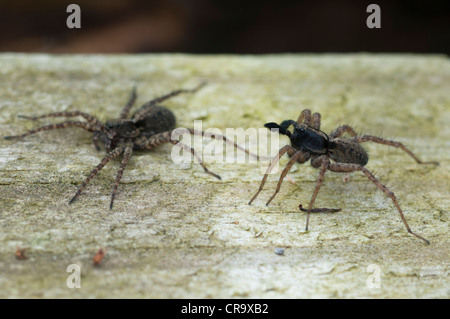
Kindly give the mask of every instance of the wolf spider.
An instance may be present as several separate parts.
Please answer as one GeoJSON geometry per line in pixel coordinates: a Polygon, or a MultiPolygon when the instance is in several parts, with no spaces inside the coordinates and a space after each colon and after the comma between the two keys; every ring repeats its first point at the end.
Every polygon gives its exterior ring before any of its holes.
{"type": "Polygon", "coordinates": [[[291,143],[281,148],[268,167],[258,190],[249,203],[253,202],[262,190],[268,175],[284,153],[287,153],[290,158],[280,177],[275,191],[266,204],[267,205],[271,202],[279,191],[284,178],[296,161],[301,164],[311,160],[312,167],[320,169],[319,176],[310,202],[307,210],[299,206],[300,210],[307,212],[306,225],[305,230],[308,231],[310,212],[335,212],[341,209],[312,208],[322,183],[326,171],[341,172],[347,173],[355,171],[360,171],[393,201],[408,232],[429,244],[428,240],[412,231],[409,226],[398,203],[396,196],[384,185],[379,182],[371,172],[364,167],[368,161],[368,154],[360,144],[368,141],[400,148],[413,158],[419,164],[431,164],[438,165],[438,162],[423,162],[401,143],[370,135],[364,135],[358,136],[354,130],[348,125],[338,126],[329,136],[320,130],[321,115],[317,113],[311,114],[310,109],[304,109],[297,120],[285,120],[279,125],[273,122],[263,125],[269,129],[278,130],[279,134],[287,135],[291,143]],[[345,133],[349,133],[353,137],[349,138],[340,137],[345,133]],[[294,127],[292,132],[287,129],[292,125],[294,127]]]}
{"type": "MultiPolygon", "coordinates": [[[[27,119],[34,120],[52,117],[73,117],[80,116],[87,122],[75,121],[65,121],[61,123],[46,125],[16,136],[6,136],[5,139],[20,139],[39,132],[70,127],[78,127],[93,133],[93,142],[96,149],[100,150],[98,140],[100,139],[104,144],[107,154],[93,170],[81,185],[69,203],[73,203],[92,178],[110,161],[123,154],[122,162],[117,174],[111,196],[110,209],[112,209],[114,200],[121,177],[130,158],[135,150],[148,150],[165,143],[171,143],[188,151],[195,157],[206,173],[221,180],[220,176],[208,170],[195,150],[187,145],[177,140],[172,140],[171,136],[175,129],[176,120],[174,114],[168,109],[157,104],[181,93],[193,93],[205,85],[205,81],[193,89],[179,89],[145,103],[128,119],[128,115],[137,97],[135,86],[128,101],[122,110],[118,119],[112,119],[103,123],[92,115],[78,111],[55,112],[38,116],[19,116],[27,119]]],[[[222,135],[188,129],[190,134],[199,135],[222,140],[251,155],[258,157],[222,135]]]]}

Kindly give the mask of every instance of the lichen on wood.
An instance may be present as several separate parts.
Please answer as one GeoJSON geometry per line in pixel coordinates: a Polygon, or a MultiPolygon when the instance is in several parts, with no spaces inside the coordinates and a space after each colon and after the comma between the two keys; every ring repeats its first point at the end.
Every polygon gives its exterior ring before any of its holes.
{"type": "Polygon", "coordinates": [[[137,297],[164,298],[354,298],[449,298],[449,177],[450,61],[443,56],[351,54],[336,55],[201,56],[177,54],[145,55],[90,55],[0,54],[0,136],[19,134],[44,122],[33,123],[16,116],[71,110],[87,112],[105,120],[119,114],[133,86],[137,85],[138,105],[176,88],[189,88],[206,79],[209,84],[195,94],[178,96],[164,103],[176,114],[179,127],[193,127],[193,121],[201,119],[204,128],[260,128],[265,123],[297,118],[303,108],[322,113],[322,130],[328,133],[340,124],[351,124],[358,132],[393,138],[407,145],[423,160],[439,160],[439,167],[418,165],[402,151],[381,145],[365,144],[370,156],[367,167],[394,191],[412,229],[432,241],[429,246],[407,233],[392,202],[361,174],[352,173],[348,182],[343,182],[343,175],[328,172],[316,202],[317,207],[343,208],[341,212],[312,215],[308,232],[304,232],[305,214],[298,210],[299,204],[308,205],[319,172],[307,165],[295,165],[289,176],[296,184],[286,181],[270,206],[264,204],[274,190],[279,175],[270,175],[264,190],[250,207],[247,203],[257,189],[262,176],[260,164],[225,164],[207,163],[208,168],[222,176],[222,182],[206,174],[198,164],[178,165],[170,160],[171,146],[134,154],[123,176],[113,210],[109,210],[109,197],[120,161],[110,162],[71,206],[68,202],[83,179],[102,158],[103,153],[95,150],[89,133],[72,129],[43,133],[18,141],[0,141],[0,297],[89,298],[137,297]],[[67,288],[67,267],[72,264],[81,266],[81,289],[67,288]],[[368,282],[373,274],[370,264],[380,268],[380,288],[372,288],[368,282]],[[102,246],[107,252],[101,264],[95,267],[91,261],[102,246]],[[26,249],[27,260],[15,259],[16,248],[26,249]],[[274,253],[276,247],[285,249],[282,256],[274,253]]]}

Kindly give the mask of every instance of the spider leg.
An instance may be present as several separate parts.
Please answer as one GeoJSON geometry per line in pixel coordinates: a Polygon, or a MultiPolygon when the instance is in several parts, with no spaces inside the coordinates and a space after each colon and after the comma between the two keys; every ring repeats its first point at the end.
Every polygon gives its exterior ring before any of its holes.
{"type": "Polygon", "coordinates": [[[258,160],[262,158],[260,156],[249,151],[243,147],[232,141],[225,136],[220,134],[211,133],[203,131],[197,131],[193,129],[186,129],[193,135],[197,135],[199,136],[212,138],[213,137],[216,139],[220,139],[224,141],[224,142],[232,145],[238,149],[248,154],[253,157],[254,157],[258,160]]]}
{"type": "Polygon", "coordinates": [[[424,241],[428,244],[431,244],[428,240],[421,236],[413,232],[410,228],[405,218],[396,198],[395,194],[377,180],[373,174],[364,167],[358,164],[338,163],[328,163],[328,170],[335,172],[347,172],[360,171],[364,173],[368,179],[374,183],[378,188],[384,192],[387,197],[391,198],[400,215],[401,218],[406,228],[409,233],[424,241]]]}
{"type": "Polygon", "coordinates": [[[307,212],[307,217],[306,222],[305,231],[308,231],[309,222],[310,214],[312,210],[312,207],[314,203],[321,186],[323,182],[324,175],[329,166],[330,162],[327,156],[319,156],[311,161],[312,166],[317,168],[320,167],[320,170],[318,179],[316,183],[315,189],[309,204],[307,212]]]}
{"type": "Polygon", "coordinates": [[[66,128],[71,127],[79,127],[86,130],[91,132],[95,132],[97,130],[97,126],[96,126],[92,124],[83,122],[75,121],[67,121],[60,123],[56,124],[52,124],[44,126],[28,131],[23,134],[14,136],[5,136],[4,138],[9,140],[10,139],[19,139],[34,134],[44,131],[66,128]]]}
{"type": "Polygon", "coordinates": [[[72,111],[70,112],[60,112],[50,113],[39,116],[35,116],[31,117],[27,116],[19,115],[19,117],[27,119],[34,120],[45,118],[54,117],[71,117],[80,116],[87,120],[88,123],[92,125],[96,126],[93,137],[93,142],[95,147],[99,152],[100,148],[98,144],[98,137],[99,131],[102,127],[103,125],[100,120],[90,114],[78,111],[72,111]]]}
{"type": "Polygon", "coordinates": [[[280,176],[279,181],[277,185],[276,191],[274,193],[270,198],[266,204],[266,207],[271,202],[279,191],[284,178],[287,174],[295,162],[303,163],[307,161],[309,158],[309,156],[301,151],[302,150],[299,150],[292,156],[288,163],[283,170],[280,176]]]}
{"type": "Polygon", "coordinates": [[[126,145],[123,151],[123,159],[121,165],[117,174],[115,182],[111,196],[110,207],[110,209],[112,209],[114,200],[117,190],[120,180],[123,174],[125,168],[132,154],[133,150],[132,144],[127,144],[129,145],[126,145]]]}
{"type": "Polygon", "coordinates": [[[87,113],[82,112],[78,111],[67,111],[63,112],[57,112],[45,114],[38,116],[29,116],[19,115],[18,117],[27,119],[31,120],[35,120],[52,117],[73,117],[80,116],[87,120],[90,124],[97,125],[102,125],[102,123],[95,117],[87,113]]]}
{"type": "Polygon", "coordinates": [[[100,131],[96,130],[93,135],[93,142],[95,147],[97,151],[100,151],[100,146],[98,144],[98,136],[100,131]]]}
{"type": "Polygon", "coordinates": [[[156,147],[162,144],[171,142],[171,135],[172,131],[169,131],[160,133],[147,137],[148,136],[143,136],[136,139],[134,143],[135,149],[151,149],[156,147]]]}
{"type": "Polygon", "coordinates": [[[169,131],[161,133],[148,137],[142,137],[135,141],[135,147],[142,149],[150,149],[158,146],[164,143],[171,143],[187,150],[190,151],[197,160],[207,174],[209,174],[219,179],[222,179],[219,175],[209,171],[206,167],[202,162],[201,158],[195,150],[187,145],[177,140],[172,140],[172,131],[169,131]]]}
{"type": "Polygon", "coordinates": [[[402,149],[404,151],[409,155],[419,164],[430,164],[439,165],[439,163],[435,161],[429,161],[425,162],[421,161],[418,157],[403,144],[399,142],[389,140],[375,136],[369,135],[364,135],[360,136],[356,136],[351,139],[355,141],[358,143],[362,143],[367,141],[371,141],[375,143],[387,145],[402,149]]]}
{"type": "MultiPolygon", "coordinates": [[[[177,129],[153,135],[149,137],[141,137],[136,140],[134,146],[140,149],[150,149],[164,143],[171,143],[178,146],[191,152],[198,161],[205,171],[207,173],[221,180],[221,177],[213,172],[209,171],[203,163],[201,158],[194,149],[181,142],[177,140],[172,140],[172,135],[177,135],[177,129]]],[[[201,136],[212,137],[223,140],[225,142],[233,145],[237,148],[258,159],[261,158],[256,154],[254,154],[230,140],[224,136],[219,134],[209,133],[202,131],[197,131],[193,129],[187,129],[192,135],[197,135],[201,136]]],[[[181,133],[187,131],[185,129],[178,131],[181,133]]]]}
{"type": "Polygon", "coordinates": [[[348,125],[343,125],[341,126],[340,126],[334,130],[333,130],[329,136],[330,139],[339,137],[340,136],[346,132],[347,132],[352,136],[354,137],[357,136],[357,133],[355,132],[353,128],[348,125]]]}
{"type": "Polygon", "coordinates": [[[301,113],[297,120],[298,123],[300,123],[304,122],[304,124],[311,126],[311,113],[310,109],[304,109],[301,113]]]}
{"type": "Polygon", "coordinates": [[[171,140],[170,142],[174,145],[178,146],[187,150],[191,152],[193,156],[197,159],[198,162],[202,167],[206,173],[211,175],[221,180],[221,179],[220,175],[214,173],[208,170],[206,166],[203,163],[201,158],[193,148],[181,142],[171,140]]]}
{"type": "Polygon", "coordinates": [[[121,146],[123,147],[118,147],[113,150],[107,154],[97,166],[92,170],[90,174],[85,180],[77,191],[73,198],[70,200],[69,204],[72,204],[76,198],[77,198],[88,183],[109,161],[117,157],[124,151],[125,147],[121,146]]]}
{"type": "Polygon", "coordinates": [[[320,130],[321,121],[321,117],[320,113],[317,113],[317,112],[312,115],[312,119],[311,126],[316,129],[319,130],[320,130]]]}
{"type": "Polygon", "coordinates": [[[146,113],[147,113],[150,108],[158,103],[159,103],[172,97],[182,93],[193,93],[195,92],[205,85],[206,85],[206,81],[201,83],[196,87],[192,89],[181,89],[173,91],[167,94],[160,97],[154,99],[148,102],[141,106],[140,110],[135,113],[133,117],[133,118],[136,122],[144,118],[146,113]]]}
{"type": "Polygon", "coordinates": [[[289,150],[293,150],[292,146],[289,145],[285,145],[287,146],[282,147],[274,157],[271,162],[267,169],[263,178],[261,182],[258,190],[256,193],[249,202],[249,206],[256,198],[262,190],[266,181],[268,176],[272,170],[274,166],[278,163],[281,157],[289,150]]]}
{"type": "Polygon", "coordinates": [[[122,110],[120,114],[120,118],[122,119],[126,119],[128,116],[129,112],[135,101],[137,97],[136,88],[136,86],[134,86],[132,90],[131,94],[128,101],[122,110]]]}

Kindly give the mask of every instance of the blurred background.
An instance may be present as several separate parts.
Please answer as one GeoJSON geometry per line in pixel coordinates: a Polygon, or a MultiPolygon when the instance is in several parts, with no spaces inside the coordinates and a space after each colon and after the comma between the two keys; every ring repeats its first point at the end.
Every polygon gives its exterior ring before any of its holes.
{"type": "Polygon", "coordinates": [[[90,53],[144,53],[165,52],[246,54],[320,52],[386,52],[441,53],[450,54],[450,0],[435,0],[431,1],[409,0],[386,1],[374,0],[328,0],[306,1],[280,0],[276,1],[252,0],[229,1],[209,0],[168,0],[164,1],[124,0],[95,1],[81,0],[18,0],[20,1],[0,1],[0,52],[90,53]],[[367,14],[366,9],[371,2],[381,6],[381,29],[369,29],[366,25],[367,14]],[[66,10],[70,3],[78,4],[81,9],[81,29],[69,29],[65,23],[69,15],[66,10]]]}

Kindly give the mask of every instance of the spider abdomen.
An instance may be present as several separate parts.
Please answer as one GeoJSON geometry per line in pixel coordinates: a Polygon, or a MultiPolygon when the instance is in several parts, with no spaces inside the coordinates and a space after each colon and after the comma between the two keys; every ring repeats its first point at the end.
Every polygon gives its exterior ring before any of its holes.
{"type": "Polygon", "coordinates": [[[332,140],[333,147],[329,149],[329,157],[336,162],[343,163],[347,163],[358,164],[364,166],[367,164],[369,156],[365,149],[359,144],[355,142],[345,138],[336,138],[332,140]]]}
{"type": "MultiPolygon", "coordinates": [[[[139,120],[135,123],[137,127],[139,127],[141,131],[141,136],[151,136],[160,133],[172,130],[176,127],[176,119],[174,114],[170,110],[165,107],[155,105],[147,108],[145,116],[143,119],[139,120]]],[[[136,114],[142,110],[140,109],[131,117],[134,118],[136,114]]]]}

